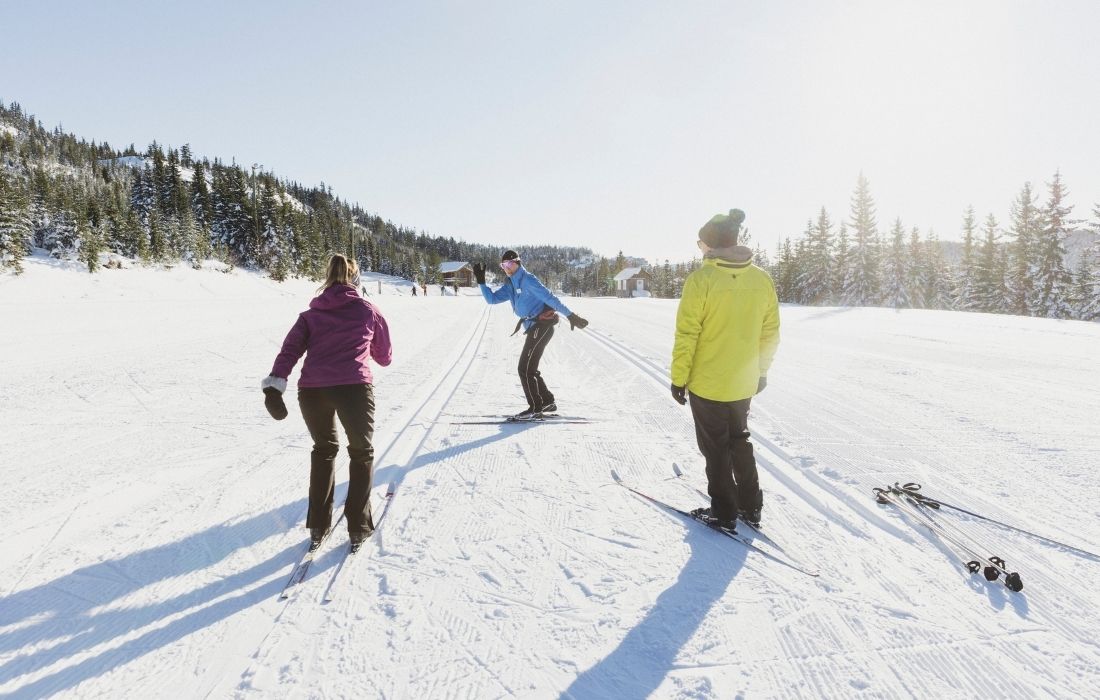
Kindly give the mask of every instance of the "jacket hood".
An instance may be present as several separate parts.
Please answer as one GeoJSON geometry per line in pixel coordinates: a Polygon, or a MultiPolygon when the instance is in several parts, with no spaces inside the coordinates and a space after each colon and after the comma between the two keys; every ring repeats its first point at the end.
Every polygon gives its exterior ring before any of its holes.
{"type": "Polygon", "coordinates": [[[339,308],[362,300],[355,288],[348,285],[336,284],[325,290],[311,301],[309,305],[310,309],[323,310],[330,310],[339,308]]]}
{"type": "Polygon", "coordinates": [[[751,262],[753,255],[752,250],[746,246],[740,245],[736,245],[728,247],[712,249],[705,254],[705,258],[713,258],[735,263],[746,263],[751,262]]]}

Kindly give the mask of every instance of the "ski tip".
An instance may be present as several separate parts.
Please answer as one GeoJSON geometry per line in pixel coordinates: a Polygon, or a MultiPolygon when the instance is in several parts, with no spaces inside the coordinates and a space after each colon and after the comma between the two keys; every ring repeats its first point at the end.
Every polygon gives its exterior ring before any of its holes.
{"type": "Polygon", "coordinates": [[[611,475],[614,481],[619,482],[617,483],[622,483],[622,480],[620,476],[615,469],[611,469],[611,475]]]}
{"type": "Polygon", "coordinates": [[[673,463],[672,468],[677,477],[683,476],[683,473],[680,467],[677,463],[673,463]]]}

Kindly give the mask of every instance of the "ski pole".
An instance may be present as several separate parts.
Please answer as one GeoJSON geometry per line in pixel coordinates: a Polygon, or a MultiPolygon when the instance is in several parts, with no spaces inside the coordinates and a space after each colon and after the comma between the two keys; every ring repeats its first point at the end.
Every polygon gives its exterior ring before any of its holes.
{"type": "MultiPolygon", "coordinates": [[[[990,581],[998,580],[1000,574],[1004,574],[1006,587],[1015,592],[1021,590],[1023,586],[1019,573],[1007,571],[1005,559],[995,555],[983,557],[977,552],[982,545],[973,538],[952,523],[932,517],[931,512],[923,510],[917,500],[909,500],[907,504],[916,511],[935,524],[941,534],[946,534],[950,537],[952,532],[956,542],[969,542],[971,555],[975,556],[981,561],[968,563],[968,568],[975,572],[980,567],[986,579],[990,581]],[[982,561],[986,563],[985,567],[980,566],[982,561]]],[[[895,483],[894,489],[900,496],[903,490],[895,483]]]]}
{"type": "Polygon", "coordinates": [[[918,492],[921,488],[920,484],[913,482],[909,482],[900,487],[913,497],[933,508],[948,508],[965,514],[1030,536],[1035,538],[1096,559],[1100,559],[1100,555],[1018,527],[938,500],[918,492]]]}
{"type": "Polygon", "coordinates": [[[915,500],[906,499],[906,492],[896,484],[892,487],[873,489],[879,504],[893,504],[906,513],[915,518],[942,539],[952,544],[972,559],[965,562],[966,568],[972,573],[982,572],[987,580],[992,581],[997,580],[1003,572],[1005,576],[1004,585],[1012,591],[1017,592],[1023,589],[1022,580],[1018,573],[1006,570],[1004,560],[999,557],[985,557],[978,553],[975,547],[966,541],[965,536],[951,531],[943,526],[940,522],[918,506],[915,500]]]}
{"type": "Polygon", "coordinates": [[[982,572],[987,581],[996,581],[1003,573],[1005,586],[1015,592],[1022,590],[1023,585],[1019,573],[1007,571],[1005,560],[997,556],[986,557],[980,554],[972,542],[968,542],[965,533],[950,530],[938,519],[932,517],[930,513],[920,508],[916,502],[905,498],[898,488],[890,489],[894,502],[918,519],[936,535],[960,548],[967,556],[975,558],[965,563],[967,569],[972,573],[982,572]]]}
{"type": "MultiPolygon", "coordinates": [[[[1005,585],[1012,590],[1020,590],[1012,587],[1018,583],[1022,589],[1018,574],[1008,572],[1006,563],[1004,559],[995,555],[991,555],[985,558],[987,565],[980,568],[988,581],[995,581],[1002,572],[1006,577],[1005,585]]],[[[948,521],[937,518],[932,518],[930,510],[921,512],[928,520],[933,520],[941,530],[950,530],[959,538],[968,539],[976,551],[985,545],[972,535],[964,531],[957,525],[948,521]]],[[[907,496],[911,495],[895,482],[893,490],[900,495],[903,493],[907,496]]],[[[918,500],[910,499],[912,507],[921,510],[921,504],[918,500]]],[[[975,572],[977,568],[970,565],[976,562],[972,562],[967,565],[975,572]]]]}

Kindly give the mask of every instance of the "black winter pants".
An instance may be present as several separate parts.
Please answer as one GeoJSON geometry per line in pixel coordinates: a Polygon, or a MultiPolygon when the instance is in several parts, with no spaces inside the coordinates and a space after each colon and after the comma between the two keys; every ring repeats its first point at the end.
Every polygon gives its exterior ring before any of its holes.
{"type": "Polygon", "coordinates": [[[370,533],[373,529],[369,498],[371,491],[374,453],[372,441],[375,404],[371,384],[298,389],[298,398],[301,412],[313,441],[309,494],[309,505],[306,525],[310,528],[327,528],[331,527],[335,477],[334,461],[340,449],[334,418],[338,417],[348,437],[348,453],[350,457],[348,492],[344,510],[349,532],[356,533],[370,533]]]}
{"type": "Polygon", "coordinates": [[[525,342],[519,359],[518,370],[520,379],[529,407],[536,411],[549,404],[555,402],[554,396],[547,387],[539,370],[539,365],[546,346],[554,333],[554,323],[535,323],[527,333],[525,337],[525,342]]]}
{"type": "Polygon", "coordinates": [[[747,508],[754,504],[759,485],[758,474],[747,427],[747,421],[751,398],[730,402],[713,401],[691,394],[690,405],[695,423],[698,446],[705,459],[712,515],[718,519],[731,520],[736,517],[739,502],[747,508]]]}

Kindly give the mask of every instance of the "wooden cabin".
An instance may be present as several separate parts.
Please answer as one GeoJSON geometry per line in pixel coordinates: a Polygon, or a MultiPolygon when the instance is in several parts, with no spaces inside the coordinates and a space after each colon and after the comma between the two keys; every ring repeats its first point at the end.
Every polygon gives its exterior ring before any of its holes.
{"type": "Polygon", "coordinates": [[[631,267],[624,269],[613,278],[617,296],[626,298],[635,297],[649,297],[652,285],[652,275],[642,267],[631,267]]]}

